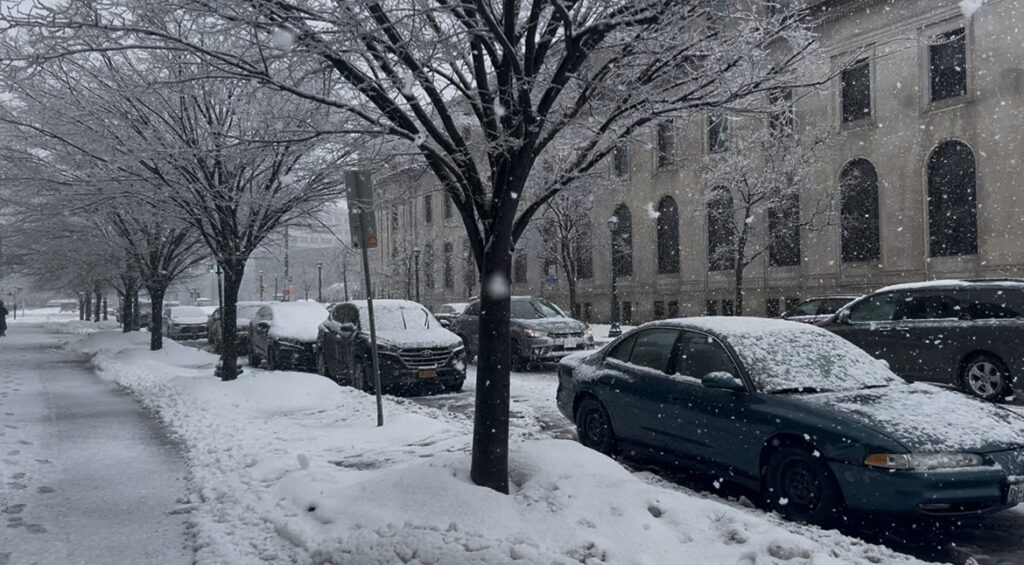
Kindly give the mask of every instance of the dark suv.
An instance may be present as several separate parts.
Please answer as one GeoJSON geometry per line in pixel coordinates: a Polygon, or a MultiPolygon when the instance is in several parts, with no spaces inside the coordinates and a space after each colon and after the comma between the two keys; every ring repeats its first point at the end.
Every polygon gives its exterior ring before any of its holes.
{"type": "Polygon", "coordinates": [[[886,360],[894,372],[910,380],[930,381],[957,385],[973,395],[989,400],[1000,400],[1013,394],[1014,381],[1024,369],[1024,280],[1008,279],[968,279],[906,284],[883,288],[848,305],[821,326],[842,336],[878,358],[886,360]]]}
{"type": "MultiPolygon", "coordinates": [[[[391,392],[402,392],[423,390],[453,392],[460,391],[466,378],[465,351],[462,341],[458,336],[442,327],[439,321],[424,307],[416,302],[401,300],[374,300],[374,313],[379,365],[382,389],[391,392]]],[[[320,324],[315,350],[317,372],[334,380],[340,384],[347,384],[366,391],[374,390],[371,367],[371,350],[367,301],[351,301],[334,305],[327,320],[320,324]]]]}
{"type": "MultiPolygon", "coordinates": [[[[512,296],[511,301],[511,324],[510,329],[512,361],[513,370],[523,370],[531,363],[554,362],[571,353],[594,348],[593,332],[586,323],[569,317],[555,305],[545,299],[525,296],[512,296]]],[[[474,300],[456,322],[454,329],[465,342],[470,359],[479,350],[480,312],[480,300],[474,300]]]]}

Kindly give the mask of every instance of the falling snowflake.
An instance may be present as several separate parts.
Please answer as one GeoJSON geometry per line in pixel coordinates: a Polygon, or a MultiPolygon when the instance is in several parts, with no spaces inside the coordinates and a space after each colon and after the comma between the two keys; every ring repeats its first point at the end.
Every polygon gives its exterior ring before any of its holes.
{"type": "Polygon", "coordinates": [[[284,51],[290,51],[294,46],[296,35],[292,30],[285,28],[279,28],[274,30],[271,38],[271,42],[274,48],[284,51]]]}

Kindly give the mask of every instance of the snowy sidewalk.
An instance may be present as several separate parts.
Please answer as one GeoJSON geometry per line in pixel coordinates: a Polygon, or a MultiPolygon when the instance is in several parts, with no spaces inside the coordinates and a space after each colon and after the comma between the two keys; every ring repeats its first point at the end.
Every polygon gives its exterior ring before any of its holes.
{"type": "Polygon", "coordinates": [[[174,446],[151,417],[136,402],[111,384],[100,381],[84,357],[60,350],[63,339],[43,330],[39,324],[17,323],[0,342],[0,521],[0,564],[54,563],[85,564],[190,563],[193,556],[186,538],[186,517],[167,513],[175,509],[186,492],[184,462],[174,446]]]}

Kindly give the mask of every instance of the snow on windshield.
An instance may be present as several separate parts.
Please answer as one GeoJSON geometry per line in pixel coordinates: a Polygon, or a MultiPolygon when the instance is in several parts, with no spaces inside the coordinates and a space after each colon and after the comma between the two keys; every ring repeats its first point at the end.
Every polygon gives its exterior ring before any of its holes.
{"type": "Polygon", "coordinates": [[[170,313],[172,318],[204,318],[208,317],[206,312],[201,307],[187,306],[172,307],[170,313]]]}
{"type": "MultiPolygon", "coordinates": [[[[376,329],[382,331],[407,330],[423,330],[441,326],[434,317],[423,307],[415,303],[380,303],[374,302],[374,310],[376,329]]],[[[360,309],[360,325],[364,330],[369,331],[368,311],[363,305],[360,309]]]]}
{"type": "Polygon", "coordinates": [[[785,321],[754,318],[733,317],[729,318],[700,318],[689,320],[696,325],[720,335],[733,346],[758,389],[763,392],[802,389],[822,391],[842,391],[900,384],[904,381],[891,372],[884,364],[844,339],[816,326],[785,321]]]}
{"type": "Polygon", "coordinates": [[[272,306],[273,315],[271,327],[271,333],[276,337],[310,342],[316,340],[318,333],[318,325],[328,317],[328,312],[323,305],[313,302],[293,302],[289,303],[276,304],[272,306]]]}
{"type": "Polygon", "coordinates": [[[564,317],[564,314],[553,305],[543,300],[534,299],[530,300],[511,300],[511,318],[516,319],[536,319],[554,317],[564,317]]]}

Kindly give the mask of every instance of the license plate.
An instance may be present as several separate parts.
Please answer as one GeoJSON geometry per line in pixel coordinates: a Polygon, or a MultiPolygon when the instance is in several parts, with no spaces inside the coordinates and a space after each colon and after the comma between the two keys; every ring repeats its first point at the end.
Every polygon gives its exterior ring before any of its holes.
{"type": "Polygon", "coordinates": [[[418,378],[423,379],[434,378],[438,375],[436,370],[420,370],[417,374],[418,378]]]}
{"type": "Polygon", "coordinates": [[[1024,484],[1015,484],[1009,486],[1007,498],[1007,504],[1018,504],[1024,502],[1024,484]]]}
{"type": "Polygon", "coordinates": [[[563,345],[564,349],[574,349],[578,347],[579,343],[578,339],[565,339],[563,345]]]}

